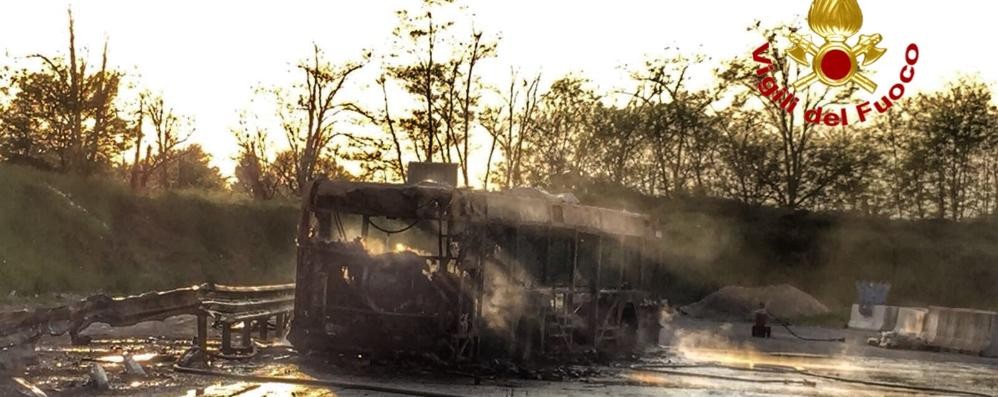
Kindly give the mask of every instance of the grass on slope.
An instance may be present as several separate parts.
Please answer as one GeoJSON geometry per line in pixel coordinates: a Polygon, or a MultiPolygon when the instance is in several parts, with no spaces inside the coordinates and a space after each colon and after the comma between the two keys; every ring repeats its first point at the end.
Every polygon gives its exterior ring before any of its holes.
{"type": "Polygon", "coordinates": [[[81,178],[44,172],[18,166],[0,165],[0,293],[6,294],[15,289],[19,294],[61,291],[91,292],[96,291],[131,292],[210,281],[236,283],[291,281],[294,273],[293,237],[296,209],[291,203],[258,203],[196,192],[172,192],[150,197],[134,195],[123,184],[100,178],[81,178]]]}
{"type": "Polygon", "coordinates": [[[699,197],[668,199],[649,197],[617,188],[591,186],[579,190],[581,200],[594,204],[649,213],[664,237],[656,242],[667,260],[665,265],[672,281],[665,288],[671,301],[681,303],[698,300],[708,293],[726,285],[756,286],[789,283],[814,296],[830,307],[841,310],[857,300],[855,281],[889,281],[893,285],[888,298],[890,304],[920,306],[931,305],[998,310],[998,221],[993,219],[958,222],[935,220],[907,221],[840,213],[822,213],[750,206],[727,200],[699,197]]]}

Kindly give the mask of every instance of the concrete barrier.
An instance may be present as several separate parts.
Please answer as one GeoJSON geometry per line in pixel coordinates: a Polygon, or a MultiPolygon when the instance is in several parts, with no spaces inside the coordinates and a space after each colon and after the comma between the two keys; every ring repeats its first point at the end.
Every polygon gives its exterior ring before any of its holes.
{"type": "Polygon", "coordinates": [[[913,337],[924,337],[924,333],[926,318],[930,310],[926,308],[906,307],[898,307],[897,316],[893,331],[901,335],[913,337]]]}
{"type": "Polygon", "coordinates": [[[996,316],[992,316],[991,327],[990,345],[981,354],[986,357],[998,358],[998,315],[994,315],[996,316]]]}
{"type": "Polygon", "coordinates": [[[859,311],[860,305],[854,304],[851,310],[850,319],[848,325],[849,328],[873,331],[884,331],[894,329],[898,313],[898,308],[894,306],[880,305],[875,305],[871,307],[872,311],[871,315],[865,316],[859,311]]]}
{"type": "Polygon", "coordinates": [[[993,324],[998,313],[969,309],[961,309],[938,307],[930,307],[925,319],[923,334],[929,346],[976,354],[986,353],[990,350],[994,337],[993,324]]]}

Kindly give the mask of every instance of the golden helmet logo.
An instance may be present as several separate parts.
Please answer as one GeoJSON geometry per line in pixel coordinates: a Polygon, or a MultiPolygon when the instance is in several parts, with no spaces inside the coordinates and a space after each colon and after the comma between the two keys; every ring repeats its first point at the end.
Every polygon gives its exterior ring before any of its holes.
{"type": "Polygon", "coordinates": [[[878,85],[859,71],[859,58],[862,58],[862,66],[868,66],[879,60],[887,50],[877,47],[883,37],[879,34],[861,35],[857,43],[851,46],[846,41],[859,32],[863,24],[863,15],[857,0],[814,0],[808,15],[810,29],[824,39],[824,44],[818,47],[809,38],[797,33],[792,34],[790,39],[794,46],[788,52],[790,58],[802,65],[811,67],[813,72],[794,83],[795,89],[805,89],[818,80],[829,86],[839,86],[854,82],[860,87],[871,93],[875,92],[878,85]],[[809,62],[807,55],[812,55],[809,62]]]}
{"type": "MultiPolygon", "coordinates": [[[[837,87],[853,84],[872,94],[877,91],[878,84],[865,74],[862,68],[873,65],[884,56],[887,50],[879,46],[884,38],[880,33],[862,34],[853,40],[863,27],[864,17],[858,0],[813,0],[808,15],[808,25],[823,41],[814,41],[811,36],[795,32],[788,36],[791,45],[785,54],[804,70],[811,70],[786,88],[781,88],[770,74],[774,65],[766,55],[770,44],[766,42],[753,53],[754,60],[761,64],[756,74],[760,77],[758,88],[761,95],[789,113],[793,113],[799,101],[796,92],[806,89],[819,82],[829,87],[837,87]]],[[[891,86],[886,95],[873,102],[867,101],[859,103],[855,108],[859,121],[866,121],[870,112],[885,113],[904,96],[906,84],[912,81],[919,56],[918,46],[910,43],[905,52],[905,64],[899,75],[900,82],[891,86]]],[[[832,126],[849,125],[850,115],[846,108],[828,111],[820,108],[805,110],[805,121],[816,124],[820,123],[832,126]]]]}

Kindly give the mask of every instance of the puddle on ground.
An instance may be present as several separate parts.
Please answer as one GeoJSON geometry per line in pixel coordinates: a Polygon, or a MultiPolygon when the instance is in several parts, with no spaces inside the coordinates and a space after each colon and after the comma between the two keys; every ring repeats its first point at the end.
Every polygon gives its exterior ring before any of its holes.
{"type": "Polygon", "coordinates": [[[220,384],[212,385],[207,387],[188,390],[183,396],[188,397],[204,396],[207,397],[255,397],[286,396],[297,395],[303,392],[308,392],[309,390],[300,386],[277,383],[265,383],[261,384],[255,383],[238,382],[231,384],[220,384]]]}
{"type": "MultiPolygon", "coordinates": [[[[502,379],[487,381],[480,386],[473,386],[465,379],[436,379],[426,383],[418,375],[404,381],[391,374],[372,376],[366,372],[327,370],[313,371],[312,366],[285,351],[273,352],[245,361],[221,360],[213,364],[213,369],[228,372],[307,379],[326,377],[404,387],[428,388],[460,395],[517,396],[523,395],[658,396],[697,396],[756,393],[787,396],[893,396],[910,395],[905,392],[809,378],[799,374],[750,372],[745,369],[797,369],[852,378],[951,388],[996,394],[998,365],[963,362],[932,362],[905,359],[789,353],[781,354],[766,353],[745,349],[687,348],[668,351],[641,360],[650,364],[681,364],[714,363],[743,369],[698,367],[677,370],[718,376],[714,378],[657,373],[643,370],[628,370],[618,367],[599,367],[605,377],[557,382],[538,382],[519,379],[502,379]],[[744,382],[720,377],[753,379],[744,382]],[[815,385],[801,384],[803,379],[814,381],[815,385]],[[795,380],[785,385],[779,379],[795,380]]],[[[88,384],[88,368],[94,364],[101,365],[107,373],[113,389],[104,395],[171,396],[303,396],[314,397],[364,395],[378,395],[357,391],[296,385],[274,382],[249,382],[175,373],[171,365],[190,344],[189,340],[157,338],[153,339],[111,339],[94,341],[90,346],[42,345],[38,347],[38,363],[29,366],[25,379],[53,396],[90,396],[95,394],[88,384]],[[129,378],[121,364],[126,354],[136,359],[150,375],[146,378],[129,378]]]]}
{"type": "MultiPolygon", "coordinates": [[[[246,382],[235,382],[229,383],[221,382],[206,387],[187,390],[182,396],[187,397],[203,396],[207,397],[224,396],[253,397],[299,396],[336,396],[333,392],[327,389],[275,382],[258,383],[246,382]]],[[[315,379],[302,372],[296,365],[288,364],[278,364],[276,365],[269,365],[259,371],[255,371],[254,375],[259,375],[301,379],[315,379]]]]}

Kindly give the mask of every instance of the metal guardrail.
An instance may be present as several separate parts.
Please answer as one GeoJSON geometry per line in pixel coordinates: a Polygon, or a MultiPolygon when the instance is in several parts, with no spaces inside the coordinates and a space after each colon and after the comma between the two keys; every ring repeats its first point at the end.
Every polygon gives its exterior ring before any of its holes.
{"type": "MultiPolygon", "coordinates": [[[[122,297],[112,297],[105,295],[95,295],[66,305],[0,313],[0,350],[26,343],[32,343],[44,335],[57,336],[69,333],[74,344],[86,344],[90,340],[79,333],[94,323],[104,323],[114,327],[134,325],[140,322],[161,320],[178,315],[193,314],[206,321],[208,317],[216,318],[225,323],[227,319],[238,319],[249,316],[254,319],[279,315],[279,325],[286,325],[293,307],[295,284],[251,286],[232,286],[207,283],[195,286],[122,297]]],[[[206,329],[199,342],[203,345],[207,336],[206,329]]]]}

